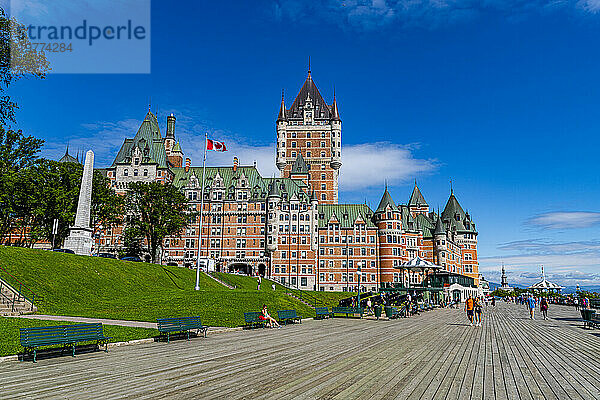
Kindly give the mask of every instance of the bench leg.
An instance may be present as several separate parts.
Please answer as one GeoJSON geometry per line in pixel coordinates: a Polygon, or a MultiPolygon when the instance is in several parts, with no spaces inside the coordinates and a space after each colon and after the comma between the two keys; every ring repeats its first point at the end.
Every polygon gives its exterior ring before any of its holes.
{"type": "Polygon", "coordinates": [[[73,344],[72,347],[72,357],[75,357],[75,350],[76,344],[73,344]]]}
{"type": "Polygon", "coordinates": [[[170,343],[170,334],[171,333],[167,332],[167,337],[168,341],[167,339],[168,343],[170,343]]]}

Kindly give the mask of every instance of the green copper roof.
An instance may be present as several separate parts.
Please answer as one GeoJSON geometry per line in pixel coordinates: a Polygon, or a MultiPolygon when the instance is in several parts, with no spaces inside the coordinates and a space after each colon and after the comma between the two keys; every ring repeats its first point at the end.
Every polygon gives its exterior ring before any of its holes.
{"type": "Polygon", "coordinates": [[[371,209],[365,204],[339,204],[335,205],[325,204],[322,205],[318,205],[318,211],[319,217],[318,226],[321,228],[326,226],[330,220],[332,216],[335,216],[342,228],[352,228],[359,215],[368,227],[376,227],[371,220],[373,213],[371,209]]]}
{"type": "Polygon", "coordinates": [[[385,212],[386,208],[389,204],[392,210],[398,211],[398,209],[394,203],[386,187],[382,198],[376,211],[376,213],[383,212],[385,212]]]}
{"type": "Polygon", "coordinates": [[[439,216],[438,216],[436,220],[436,223],[434,231],[434,235],[443,234],[445,234],[445,231],[441,220],[439,216]]]}
{"type": "Polygon", "coordinates": [[[179,152],[183,153],[181,148],[180,145],[179,140],[175,145],[172,150],[172,152],[179,152]]]}
{"type": "MultiPolygon", "coordinates": [[[[308,201],[309,197],[305,190],[306,184],[298,180],[294,180],[287,178],[263,178],[254,166],[238,166],[235,172],[231,166],[221,167],[206,167],[205,178],[205,183],[207,188],[212,186],[217,176],[222,179],[221,187],[225,190],[226,196],[234,191],[232,190],[241,186],[240,179],[246,177],[246,183],[243,187],[250,189],[250,199],[265,199],[269,192],[269,188],[272,182],[276,183],[277,187],[276,189],[281,197],[288,200],[294,195],[301,201],[308,201]]],[[[184,167],[173,167],[174,178],[173,183],[176,187],[181,188],[187,186],[192,176],[195,176],[198,182],[198,187],[201,187],[202,171],[202,167],[192,167],[186,172],[184,167]]]]}
{"type": "Polygon", "coordinates": [[[309,172],[309,167],[307,163],[305,161],[301,153],[299,152],[292,166],[291,173],[292,174],[308,174],[309,172]]]}
{"type": "Polygon", "coordinates": [[[411,196],[408,205],[411,206],[421,205],[422,206],[426,206],[427,204],[415,181],[415,185],[411,196]]]}
{"type": "Polygon", "coordinates": [[[476,233],[475,224],[467,218],[467,216],[452,191],[450,196],[443,212],[442,213],[442,222],[446,223],[448,229],[455,230],[459,233],[476,233]]]}
{"type": "Polygon", "coordinates": [[[156,163],[160,167],[166,168],[167,164],[166,151],[165,151],[163,139],[160,133],[158,122],[155,115],[149,111],[133,139],[125,139],[122,146],[113,162],[112,167],[117,164],[130,163],[135,149],[138,148],[142,156],[141,163],[156,163]]]}

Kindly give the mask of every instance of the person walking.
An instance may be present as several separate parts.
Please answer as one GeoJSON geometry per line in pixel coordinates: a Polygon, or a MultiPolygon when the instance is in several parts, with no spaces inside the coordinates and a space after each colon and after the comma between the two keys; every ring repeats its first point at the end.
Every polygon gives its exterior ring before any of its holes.
{"type": "Polygon", "coordinates": [[[474,308],[474,301],[470,294],[465,303],[465,309],[467,317],[468,318],[470,322],[470,326],[473,326],[474,308]]]}
{"type": "Polygon", "coordinates": [[[536,305],[536,301],[532,294],[528,296],[527,302],[526,302],[529,308],[530,314],[530,319],[535,319],[534,316],[535,309],[536,305]]]}
{"type": "Polygon", "coordinates": [[[370,298],[368,298],[367,303],[367,313],[372,313],[372,303],[370,298]]]}
{"type": "Polygon", "coordinates": [[[482,311],[483,309],[482,300],[479,296],[474,299],[474,313],[475,325],[477,326],[481,326],[482,324],[482,311]]]}
{"type": "Polygon", "coordinates": [[[260,291],[261,283],[261,276],[259,275],[257,279],[257,290],[260,291]]]}
{"type": "Polygon", "coordinates": [[[579,311],[579,301],[577,297],[575,299],[574,297],[574,302],[575,310],[578,311],[579,311]]]}
{"type": "Polygon", "coordinates": [[[546,297],[542,297],[540,301],[540,310],[542,314],[544,320],[547,320],[547,314],[549,306],[549,304],[546,297]]]}

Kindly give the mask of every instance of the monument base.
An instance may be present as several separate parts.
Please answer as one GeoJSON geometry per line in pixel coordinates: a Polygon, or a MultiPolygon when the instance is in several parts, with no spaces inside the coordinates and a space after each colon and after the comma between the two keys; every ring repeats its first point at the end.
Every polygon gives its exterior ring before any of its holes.
{"type": "Polygon", "coordinates": [[[74,227],[70,229],[69,236],[65,240],[63,248],[72,250],[76,253],[74,254],[90,256],[92,251],[93,243],[94,245],[92,236],[93,230],[89,228],[82,228],[74,227]]]}

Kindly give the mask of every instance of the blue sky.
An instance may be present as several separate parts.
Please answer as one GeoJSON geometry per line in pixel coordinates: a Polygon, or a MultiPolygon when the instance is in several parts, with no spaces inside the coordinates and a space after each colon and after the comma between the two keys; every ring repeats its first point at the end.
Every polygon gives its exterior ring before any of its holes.
{"type": "Polygon", "coordinates": [[[600,284],[600,224],[598,162],[600,122],[596,112],[600,99],[600,57],[597,38],[600,31],[600,0],[575,1],[471,1],[457,0],[297,1],[170,2],[154,0],[151,11],[151,74],[49,74],[45,80],[24,79],[12,85],[11,94],[19,103],[18,128],[46,140],[43,156],[58,158],[68,141],[72,149],[94,150],[100,167],[110,164],[124,138],[133,136],[150,103],[162,126],[171,111],[177,116],[177,134],[185,154],[199,165],[203,131],[228,143],[231,151],[222,156],[210,155],[209,164],[228,164],[235,155],[246,165],[256,160],[262,173],[272,175],[276,117],[282,88],[288,107],[306,78],[307,60],[311,56],[313,77],[324,97],[331,102],[334,85],[343,123],[342,201],[378,203],[386,178],[395,202],[407,202],[415,178],[431,207],[443,207],[450,191],[450,178],[461,205],[471,213],[479,231],[481,271],[487,278],[498,282],[500,262],[506,263],[510,281],[524,284],[536,281],[541,263],[551,278],[566,285],[600,284]]]}

